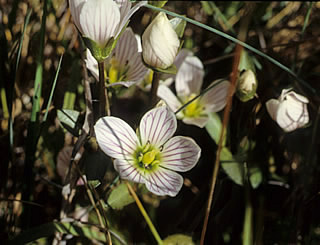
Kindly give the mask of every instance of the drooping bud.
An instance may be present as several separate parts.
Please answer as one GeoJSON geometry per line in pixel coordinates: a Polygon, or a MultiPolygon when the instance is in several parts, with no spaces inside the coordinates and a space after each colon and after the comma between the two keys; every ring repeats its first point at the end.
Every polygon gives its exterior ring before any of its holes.
{"type": "Polygon", "coordinates": [[[180,42],[176,33],[169,21],[165,13],[160,12],[147,28],[142,36],[143,59],[146,64],[152,68],[156,70],[160,70],[164,72],[172,66],[176,56],[179,48],[180,42]]]}
{"type": "Polygon", "coordinates": [[[307,108],[308,100],[307,98],[294,92],[289,89],[284,89],[278,99],[271,99],[266,102],[266,107],[268,112],[272,119],[276,121],[281,128],[286,132],[290,132],[305,125],[309,122],[309,116],[307,108]]]}
{"type": "Polygon", "coordinates": [[[258,83],[255,75],[253,71],[249,69],[241,73],[238,79],[236,94],[239,99],[243,102],[245,102],[252,99],[255,96],[257,88],[258,83]]]}

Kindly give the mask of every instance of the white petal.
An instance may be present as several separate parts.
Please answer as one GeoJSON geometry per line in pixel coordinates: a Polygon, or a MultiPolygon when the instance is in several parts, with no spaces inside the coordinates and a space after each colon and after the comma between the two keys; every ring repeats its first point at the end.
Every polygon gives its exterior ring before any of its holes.
{"type": "Polygon", "coordinates": [[[309,103],[309,100],[305,97],[292,91],[291,93],[290,91],[290,95],[294,97],[298,100],[303,103],[309,103]]]}
{"type": "Polygon", "coordinates": [[[289,100],[284,100],[286,101],[281,102],[277,112],[276,120],[280,127],[284,129],[284,131],[289,132],[290,132],[296,129],[305,125],[309,121],[309,117],[307,109],[306,104],[301,103],[299,102],[293,103],[293,102],[289,100]]]}
{"type": "Polygon", "coordinates": [[[173,112],[169,108],[165,106],[161,106],[153,109],[149,111],[145,114],[141,120],[139,130],[140,128],[141,144],[144,145],[148,142],[155,147],[159,147],[165,143],[175,132],[177,127],[177,123],[176,118],[173,112]]]}
{"type": "Polygon", "coordinates": [[[119,39],[118,43],[117,43],[114,51],[115,55],[115,57],[120,64],[122,65],[126,65],[138,51],[138,46],[137,41],[133,32],[131,28],[126,28],[126,29],[123,33],[119,39]]]}
{"type": "Polygon", "coordinates": [[[141,81],[144,78],[148,71],[148,69],[143,63],[141,53],[135,53],[131,58],[129,61],[128,66],[129,68],[127,72],[127,80],[137,82],[141,81]]]}
{"type": "Polygon", "coordinates": [[[178,110],[182,105],[182,104],[178,99],[168,87],[164,85],[160,85],[158,88],[157,92],[157,96],[159,97],[166,102],[170,109],[174,112],[178,110]]]}
{"type": "Polygon", "coordinates": [[[90,0],[85,3],[80,14],[80,24],[83,30],[83,34],[96,42],[102,46],[104,46],[110,38],[115,36],[115,32],[119,26],[120,20],[120,13],[119,8],[116,3],[112,0],[90,0]]]}
{"type": "Polygon", "coordinates": [[[75,24],[81,33],[82,31],[83,33],[80,23],[80,14],[84,4],[86,3],[86,0],[69,0],[69,5],[72,17],[75,24]]]}
{"type": "Polygon", "coordinates": [[[195,166],[199,159],[201,154],[201,149],[194,140],[188,137],[179,136],[175,136],[168,141],[164,146],[162,152],[161,165],[159,166],[169,169],[177,171],[184,172],[189,170],[195,166]]]}
{"type": "Polygon", "coordinates": [[[94,58],[89,49],[87,49],[87,54],[86,61],[85,59],[87,69],[89,69],[92,74],[96,79],[98,82],[99,80],[99,73],[97,60],[94,58]]]}
{"type": "Polygon", "coordinates": [[[205,108],[206,111],[211,112],[217,112],[221,110],[225,107],[227,99],[228,90],[230,86],[230,82],[226,80],[225,80],[221,82],[221,80],[217,80],[215,81],[209,85],[209,87],[215,85],[213,84],[218,84],[215,86],[206,93],[201,97],[200,102],[205,108]]]}
{"type": "Polygon", "coordinates": [[[110,117],[106,117],[100,118],[97,122],[94,127],[95,132],[97,141],[99,146],[103,152],[113,158],[120,159],[124,159],[128,160],[133,159],[133,153],[137,150],[138,144],[138,139],[134,131],[127,123],[120,119],[115,117],[110,117]]]}
{"type": "Polygon", "coordinates": [[[270,116],[273,120],[276,120],[276,117],[278,109],[280,104],[278,100],[275,99],[271,99],[266,102],[266,107],[268,112],[270,116]]]}
{"type": "Polygon", "coordinates": [[[160,12],[147,28],[142,36],[143,58],[146,63],[153,67],[158,68],[165,69],[172,65],[174,61],[179,48],[180,42],[176,33],[172,27],[165,13],[160,12]]]}
{"type": "Polygon", "coordinates": [[[208,115],[202,115],[199,117],[184,117],[183,120],[184,123],[190,125],[194,125],[199,127],[202,128],[207,124],[208,120],[209,120],[208,115]]]}
{"type": "Polygon", "coordinates": [[[119,174],[122,179],[126,179],[134,182],[141,183],[145,183],[143,174],[142,176],[139,170],[134,167],[133,162],[134,161],[120,159],[116,159],[115,161],[114,159],[114,167],[115,169],[119,174]]]}
{"type": "Polygon", "coordinates": [[[120,17],[121,19],[115,36],[117,37],[132,15],[141,7],[146,4],[147,4],[147,1],[140,1],[137,3],[135,5],[132,9],[131,6],[131,2],[128,0],[116,0],[120,7],[120,17]]]}
{"type": "Polygon", "coordinates": [[[181,65],[179,70],[178,71],[176,77],[176,89],[178,97],[183,97],[188,96],[194,93],[198,94],[202,85],[204,73],[202,62],[201,63],[200,59],[195,56],[187,56],[184,61],[181,65]]]}
{"type": "Polygon", "coordinates": [[[145,183],[148,190],[157,195],[163,196],[164,195],[168,195],[173,197],[177,195],[181,188],[183,184],[183,180],[182,176],[170,170],[163,168],[159,167],[157,170],[151,173],[145,175],[145,183]]]}

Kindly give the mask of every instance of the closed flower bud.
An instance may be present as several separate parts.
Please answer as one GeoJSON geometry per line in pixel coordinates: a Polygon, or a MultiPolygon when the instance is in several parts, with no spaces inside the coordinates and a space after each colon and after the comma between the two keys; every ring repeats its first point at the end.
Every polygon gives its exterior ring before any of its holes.
{"type": "Polygon", "coordinates": [[[278,99],[271,99],[266,102],[266,107],[268,112],[273,120],[275,120],[282,129],[287,132],[290,132],[305,125],[309,122],[309,116],[307,108],[308,100],[307,98],[301,95],[297,94],[289,89],[284,89],[278,99]]]}
{"type": "Polygon", "coordinates": [[[253,98],[255,95],[257,87],[257,80],[255,75],[253,71],[251,70],[247,70],[243,72],[242,72],[238,80],[236,94],[239,99],[243,102],[245,102],[253,98]]]}
{"type": "Polygon", "coordinates": [[[175,31],[171,25],[165,13],[160,12],[147,28],[142,36],[143,59],[145,63],[151,67],[156,69],[160,69],[164,70],[172,66],[178,51],[180,43],[177,35],[175,31]]]}

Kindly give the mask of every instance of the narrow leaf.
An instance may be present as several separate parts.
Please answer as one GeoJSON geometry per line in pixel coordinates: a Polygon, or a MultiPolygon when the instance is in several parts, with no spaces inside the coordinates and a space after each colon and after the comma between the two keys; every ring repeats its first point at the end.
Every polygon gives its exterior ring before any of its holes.
{"type": "Polygon", "coordinates": [[[126,206],[134,202],[134,200],[130,194],[129,193],[126,184],[122,183],[116,187],[111,193],[108,199],[108,204],[114,209],[120,210],[126,206]]]}

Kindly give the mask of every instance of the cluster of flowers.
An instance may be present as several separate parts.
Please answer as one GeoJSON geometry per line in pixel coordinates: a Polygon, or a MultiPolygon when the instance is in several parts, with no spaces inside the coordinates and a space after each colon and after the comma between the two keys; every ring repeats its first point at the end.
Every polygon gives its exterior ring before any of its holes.
{"type": "MultiPolygon", "coordinates": [[[[188,50],[183,49],[179,50],[180,44],[179,38],[165,14],[161,12],[154,19],[144,32],[142,36],[142,48],[140,42],[140,38],[127,26],[130,18],[145,2],[139,2],[132,7],[130,1],[124,0],[68,0],[75,25],[85,39],[89,41],[86,64],[91,73],[98,79],[98,62],[104,62],[107,86],[122,85],[129,87],[134,84],[143,85],[142,81],[154,71],[165,71],[171,67],[175,66],[177,70],[176,75],[166,75],[161,82],[157,92],[158,97],[166,102],[166,106],[159,106],[147,112],[142,118],[137,133],[123,120],[112,116],[100,118],[94,126],[97,141],[102,151],[114,159],[114,167],[119,173],[121,178],[145,184],[148,190],[158,195],[164,195],[175,196],[182,187],[183,177],[174,171],[184,172],[189,170],[195,166],[200,157],[201,149],[192,138],[181,136],[173,136],[177,127],[177,118],[188,124],[195,125],[202,128],[206,125],[209,113],[221,111],[225,106],[230,83],[226,80],[219,79],[208,86],[213,88],[193,101],[175,115],[175,112],[185,104],[199,95],[203,83],[204,71],[202,62],[188,50]],[[176,95],[168,87],[175,80],[176,95]]],[[[307,98],[288,90],[283,90],[278,100],[272,99],[266,103],[267,110],[273,119],[287,132],[303,126],[308,123],[307,98]]],[[[249,92],[252,87],[256,86],[254,74],[248,72],[239,83],[243,90],[249,92]]]]}

